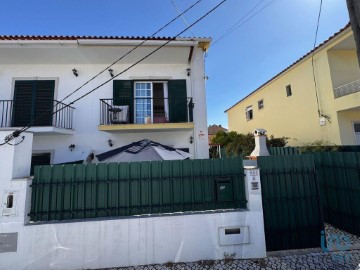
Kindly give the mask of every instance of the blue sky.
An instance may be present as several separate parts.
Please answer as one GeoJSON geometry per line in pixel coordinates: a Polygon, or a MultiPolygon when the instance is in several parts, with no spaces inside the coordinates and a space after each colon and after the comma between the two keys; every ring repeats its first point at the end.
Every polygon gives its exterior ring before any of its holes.
{"type": "MultiPolygon", "coordinates": [[[[230,34],[222,38],[211,47],[206,58],[206,71],[209,78],[207,82],[207,96],[208,124],[221,124],[227,127],[227,117],[223,110],[228,108],[312,49],[313,46],[320,0],[228,0],[221,7],[193,28],[191,32],[186,32],[183,36],[213,37],[214,42],[225,33],[254,7],[259,5],[249,16],[259,12],[230,34]]],[[[0,35],[94,35],[147,36],[151,34],[178,14],[172,2],[182,11],[197,0],[54,0],[2,0],[0,4],[0,35]]],[[[318,43],[320,43],[346,25],[349,20],[345,0],[323,0],[323,7],[319,26],[318,43]]],[[[221,0],[204,0],[184,17],[190,24],[221,0]]],[[[186,27],[183,20],[179,20],[162,32],[158,36],[174,36],[186,27]]]]}

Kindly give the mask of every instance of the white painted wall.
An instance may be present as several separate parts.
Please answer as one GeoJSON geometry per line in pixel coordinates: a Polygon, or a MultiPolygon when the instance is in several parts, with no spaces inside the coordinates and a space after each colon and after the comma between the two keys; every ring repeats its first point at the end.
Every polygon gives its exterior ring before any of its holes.
{"type": "MultiPolygon", "coordinates": [[[[195,103],[194,114],[195,127],[193,131],[178,131],[123,133],[109,133],[98,130],[100,118],[100,98],[113,98],[113,82],[108,83],[85,98],[74,104],[75,109],[73,121],[74,135],[42,135],[34,132],[34,139],[33,150],[37,152],[52,150],[55,154],[52,158],[54,163],[67,162],[83,158],[83,154],[89,150],[95,150],[96,154],[112,149],[107,144],[108,139],[112,139],[116,148],[141,139],[148,139],[179,148],[189,148],[193,158],[208,158],[207,129],[206,102],[204,78],[203,51],[199,48],[195,48],[192,64],[167,64],[152,64],[150,59],[147,64],[140,64],[115,79],[142,79],[146,80],[159,79],[187,79],[188,96],[193,98],[195,103]],[[76,145],[75,151],[70,152],[68,148],[71,143],[76,145]],[[192,67],[191,76],[188,77],[186,69],[192,67]],[[189,144],[190,136],[194,136],[194,144],[189,144]]],[[[55,100],[61,100],[66,96],[104,68],[107,65],[94,63],[88,64],[71,64],[67,65],[54,63],[48,64],[12,64],[0,65],[0,100],[13,99],[14,81],[18,79],[27,79],[31,80],[42,79],[56,79],[55,100]],[[75,77],[72,72],[73,67],[78,70],[79,76],[75,77]]],[[[109,72],[105,72],[64,102],[68,103],[110,78],[109,72]]],[[[112,67],[115,74],[127,68],[130,64],[118,64],[112,67]]],[[[57,52],[61,58],[63,48],[57,52]]],[[[44,62],[48,61],[44,57],[44,62]]]]}
{"type": "MultiPolygon", "coordinates": [[[[245,175],[246,197],[248,201],[247,210],[239,211],[231,211],[207,212],[190,214],[135,217],[103,220],[99,219],[86,220],[79,222],[69,222],[41,224],[28,224],[28,219],[26,215],[29,211],[31,194],[29,186],[32,182],[27,179],[12,179],[7,171],[12,171],[12,166],[0,167],[4,176],[0,182],[0,195],[11,189],[16,195],[16,213],[11,216],[0,216],[0,233],[18,233],[17,251],[0,253],[0,269],[8,270],[15,269],[89,269],[151,264],[171,262],[189,262],[193,261],[223,259],[225,253],[230,254],[235,253],[235,258],[261,258],[266,256],[264,229],[259,171],[255,168],[245,168],[245,175]],[[225,230],[229,228],[241,228],[240,234],[225,235],[225,230]]],[[[0,160],[3,160],[17,148],[22,145],[24,155],[30,155],[31,140],[26,140],[23,144],[10,148],[0,148],[0,160]]],[[[18,166],[28,166],[24,159],[18,166]]],[[[0,213],[3,213],[4,205],[0,205],[0,213]]],[[[7,135],[0,132],[1,136],[7,135]]]]}

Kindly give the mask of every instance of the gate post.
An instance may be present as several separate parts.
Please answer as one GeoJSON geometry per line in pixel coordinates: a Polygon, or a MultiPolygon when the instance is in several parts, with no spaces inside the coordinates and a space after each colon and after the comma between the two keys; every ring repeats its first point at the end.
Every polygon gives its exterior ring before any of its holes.
{"type": "Polygon", "coordinates": [[[258,167],[252,166],[245,166],[244,169],[245,178],[246,196],[248,203],[247,201],[247,206],[248,210],[253,211],[263,211],[262,204],[261,184],[260,179],[260,171],[258,167]]]}

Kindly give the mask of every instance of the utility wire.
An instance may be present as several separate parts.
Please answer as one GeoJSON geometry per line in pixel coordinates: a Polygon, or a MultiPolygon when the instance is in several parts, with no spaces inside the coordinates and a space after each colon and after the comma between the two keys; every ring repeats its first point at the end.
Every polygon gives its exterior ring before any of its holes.
{"type": "MultiPolygon", "coordinates": [[[[189,25],[187,21],[183,15],[182,16],[181,12],[177,6],[175,2],[175,0],[171,0],[172,3],[174,7],[180,15],[184,22],[186,26],[190,26],[189,25]]],[[[195,35],[191,29],[188,30],[192,33],[193,36],[195,36],[195,35]]]]}
{"type": "MultiPolygon", "coordinates": [[[[87,96],[104,85],[116,78],[140,63],[155,53],[168,44],[172,41],[176,40],[176,38],[201,21],[206,17],[213,12],[228,0],[222,0],[222,1],[202,16],[190,25],[176,35],[160,46],[139,60],[111,78],[107,80],[99,85],[68,104],[56,111],[51,114],[56,114],[57,112],[62,110],[72,105],[76,102],[87,96]]],[[[28,126],[18,130],[16,130],[8,140],[5,138],[6,143],[17,137],[23,132],[24,132],[30,128],[32,126],[28,126]]],[[[0,146],[3,145],[3,144],[0,144],[0,146]]]]}
{"type": "MultiPolygon", "coordinates": [[[[320,0],[320,6],[317,20],[317,24],[316,28],[315,37],[313,48],[312,59],[311,57],[312,68],[313,78],[315,90],[315,92],[317,104],[318,115],[319,117],[324,116],[321,111],[319,101],[317,89],[317,82],[315,73],[314,58],[315,54],[315,50],[317,42],[318,31],[319,27],[321,14],[322,10],[322,6],[323,0],[320,0]]],[[[328,121],[329,121],[328,117],[326,117],[328,121]]]]}
{"type": "Polygon", "coordinates": [[[109,68],[113,66],[124,58],[131,53],[141,46],[152,37],[153,37],[179,18],[183,16],[183,15],[194,7],[202,1],[203,0],[199,0],[196,2],[185,10],[185,11],[181,13],[169,22],[163,26],[149,37],[148,37],[139,44],[132,49],[130,51],[126,53],[110,65],[105,68],[93,77],[64,98],[59,102],[62,102],[69,97],[86,85],[104,72],[108,70],[109,68]]]}
{"type": "MultiPolygon", "coordinates": [[[[182,16],[201,2],[203,0],[199,0],[196,2],[178,15],[169,22],[167,23],[149,37],[148,37],[128,52],[123,55],[110,65],[105,68],[90,79],[84,83],[72,92],[63,98],[60,102],[62,102],[77,92],[86,85],[92,81],[110,68],[123,59],[128,55],[134,51],[141,46],[152,37],[153,37],[175,21],[182,16]]],[[[14,131],[12,135],[5,138],[5,143],[0,144],[0,146],[1,146],[12,140],[13,138],[17,137],[25,130],[26,130],[31,127],[30,122],[28,125],[24,127],[19,130],[14,131]]],[[[45,114],[42,114],[35,119],[34,122],[35,123],[41,119],[49,115],[45,114]]],[[[61,110],[62,109],[56,111],[52,114],[54,114],[61,110]]],[[[63,109],[64,109],[70,106],[65,106],[63,109]]],[[[55,107],[54,105],[52,109],[56,108],[55,107]]]]}
{"type": "Polygon", "coordinates": [[[267,4],[260,9],[255,12],[254,14],[249,17],[248,16],[257,8],[263,3],[267,0],[262,0],[257,4],[234,24],[234,25],[230,27],[227,31],[214,41],[212,43],[212,47],[221,40],[246,23],[263,10],[271,4],[272,4],[274,0],[272,0],[267,4]]]}

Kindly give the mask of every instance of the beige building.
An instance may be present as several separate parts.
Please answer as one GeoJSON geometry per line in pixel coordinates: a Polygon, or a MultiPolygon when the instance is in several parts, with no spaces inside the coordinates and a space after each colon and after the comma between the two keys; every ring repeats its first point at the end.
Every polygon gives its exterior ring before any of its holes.
{"type": "Polygon", "coordinates": [[[290,137],[289,145],[299,145],[321,139],[340,145],[349,145],[360,144],[360,71],[356,53],[356,47],[353,34],[349,24],[320,45],[254,91],[225,111],[227,113],[229,130],[244,133],[250,132],[257,128],[265,128],[269,133],[277,137],[285,136],[290,137]]]}

